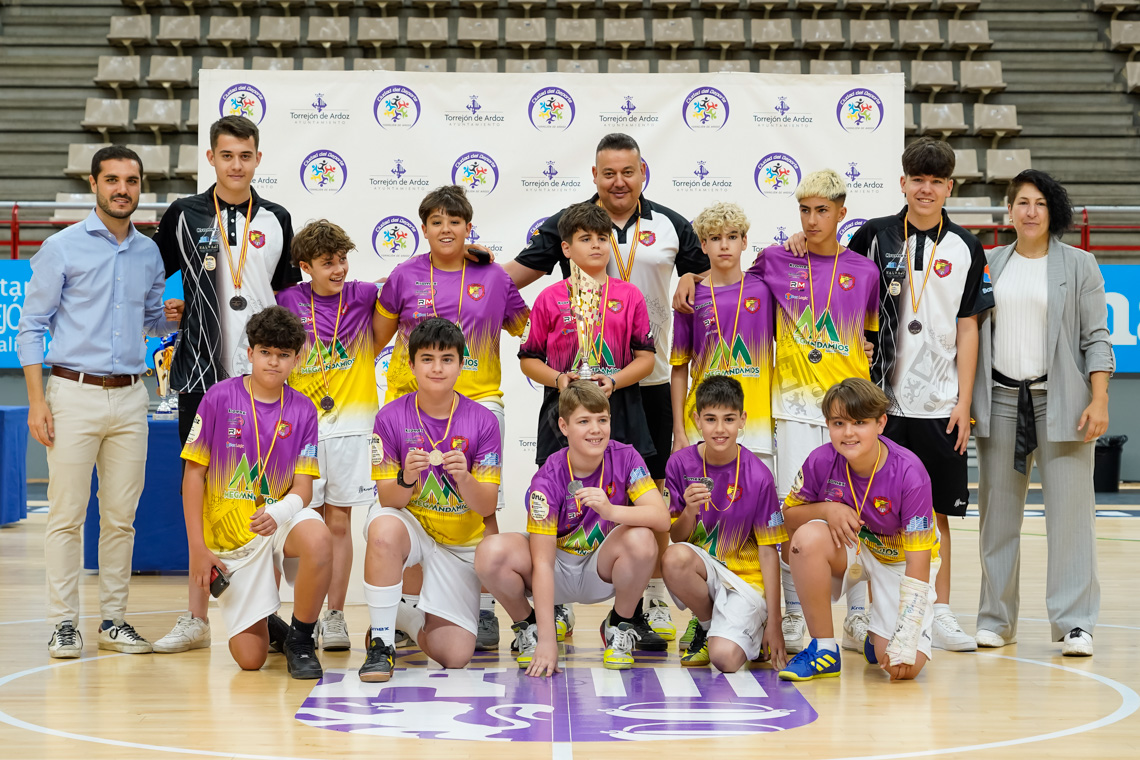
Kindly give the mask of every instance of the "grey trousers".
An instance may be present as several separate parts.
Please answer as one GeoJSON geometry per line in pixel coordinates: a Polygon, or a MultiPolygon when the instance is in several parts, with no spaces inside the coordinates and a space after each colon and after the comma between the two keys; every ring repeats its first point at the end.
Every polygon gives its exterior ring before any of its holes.
{"type": "MultiPolygon", "coordinates": [[[[1075,626],[1091,633],[1098,617],[1100,602],[1100,586],[1097,578],[1095,532],[1095,499],[1092,482],[1094,443],[1048,441],[1046,434],[1046,391],[1032,391],[1039,446],[1028,458],[1027,473],[1037,463],[1044,495],[1048,558],[1046,584],[1046,603],[1053,641],[1059,641],[1075,626]]],[[[1007,639],[1016,635],[1019,605],[1020,536],[1030,476],[1018,473],[1012,466],[1016,436],[1017,390],[994,387],[991,408],[990,438],[977,438],[979,466],[980,549],[982,572],[977,628],[991,631],[1007,639]]]]}

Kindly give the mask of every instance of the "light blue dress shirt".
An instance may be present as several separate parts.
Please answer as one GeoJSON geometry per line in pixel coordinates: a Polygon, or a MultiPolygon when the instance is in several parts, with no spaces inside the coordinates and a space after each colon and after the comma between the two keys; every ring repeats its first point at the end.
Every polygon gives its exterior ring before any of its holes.
{"type": "Polygon", "coordinates": [[[26,289],[16,342],[21,366],[43,363],[85,373],[100,375],[145,374],[145,335],[160,337],[178,329],[178,323],[166,321],[163,309],[165,270],[157,245],[131,225],[128,235],[121,244],[93,210],[87,218],[48,238],[31,261],[32,275],[26,289]],[[47,333],[52,337],[46,360],[44,355],[47,333]]]}

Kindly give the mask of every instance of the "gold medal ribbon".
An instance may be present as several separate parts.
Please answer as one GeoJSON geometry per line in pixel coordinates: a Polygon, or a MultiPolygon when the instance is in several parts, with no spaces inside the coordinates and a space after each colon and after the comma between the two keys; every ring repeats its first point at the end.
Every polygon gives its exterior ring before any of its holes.
{"type": "MultiPolygon", "coordinates": [[[[732,488],[732,493],[736,493],[739,485],[739,472],[742,446],[738,443],[735,470],[734,482],[732,488]]],[[[702,466],[702,473],[704,478],[708,480],[707,471],[707,464],[705,458],[705,449],[701,448],[702,466]]],[[[708,504],[712,504],[714,510],[718,512],[724,511],[730,507],[718,508],[712,500],[712,492],[710,488],[710,496],[705,508],[707,512],[708,504]]],[[[729,497],[729,506],[731,506],[732,500],[731,494],[729,497]]],[[[707,447],[707,441],[704,446],[707,447]]]]}
{"type": "MultiPolygon", "coordinates": [[[[611,227],[610,236],[610,242],[613,255],[618,268],[621,279],[627,282],[629,281],[640,237],[641,202],[639,198],[637,206],[634,236],[631,243],[628,261],[623,261],[616,236],[611,227]]],[[[597,204],[601,205],[600,199],[597,204]]]]}
{"type": "Polygon", "coordinates": [[[444,434],[439,441],[433,440],[428,432],[427,426],[424,424],[418,401],[418,390],[415,394],[415,407],[418,420],[424,431],[425,436],[431,444],[434,451],[438,446],[446,440],[448,436],[452,422],[454,414],[458,404],[458,394],[453,394],[453,399],[444,434]]]}
{"type": "MultiPolygon", "coordinates": [[[[740,315],[740,311],[743,304],[743,289],[744,279],[742,276],[738,297],[738,301],[731,339],[733,343],[727,344],[728,350],[728,355],[725,369],[730,368],[732,357],[733,345],[738,333],[738,326],[740,315]]],[[[715,286],[713,285],[710,277],[709,283],[712,302],[716,323],[718,339],[724,344],[724,340],[715,297],[715,286]]]]}
{"type": "MultiPolygon", "coordinates": [[[[279,416],[273,431],[269,449],[264,460],[261,456],[261,447],[258,418],[256,405],[252,391],[252,377],[247,375],[248,383],[247,388],[249,395],[255,432],[255,438],[258,469],[258,483],[256,489],[255,504],[259,506],[263,503],[260,484],[264,480],[268,487],[267,474],[267,466],[273,452],[283,418],[284,395],[283,386],[281,390],[279,416]]],[[[243,380],[243,384],[247,381],[243,380]]]]}
{"type": "Polygon", "coordinates": [[[248,248],[252,208],[252,192],[248,203],[245,218],[239,261],[236,270],[233,263],[232,252],[228,240],[228,232],[221,231],[222,221],[220,207],[215,189],[213,198],[219,229],[221,241],[226,253],[231,278],[235,291],[240,291],[248,248]]]}
{"type": "Polygon", "coordinates": [[[912,307],[915,317],[919,316],[918,311],[930,273],[933,269],[936,252],[943,227],[944,217],[940,218],[939,226],[927,264],[923,283],[916,300],[913,285],[914,281],[909,242],[909,233],[908,214],[904,218],[905,255],[908,275],[908,283],[910,292],[912,307]]]}
{"type": "MultiPolygon", "coordinates": [[[[462,265],[461,283],[459,291],[458,309],[455,323],[462,330],[462,326],[460,321],[465,289],[466,258],[464,258],[462,265]]],[[[434,265],[432,260],[432,256],[429,252],[429,279],[432,295],[433,316],[439,317],[436,307],[436,291],[434,283],[434,265]]]]}
{"type": "MultiPolygon", "coordinates": [[[[322,381],[326,397],[330,390],[327,374],[326,367],[320,347],[320,339],[318,334],[314,300],[311,285],[310,288],[310,309],[314,339],[321,370],[322,381]]],[[[343,307],[343,288],[342,288],[338,302],[337,312],[331,346],[330,353],[335,350],[339,328],[339,323],[341,318],[343,307]]]]}
{"type": "MultiPolygon", "coordinates": [[[[857,502],[857,515],[861,520],[861,514],[866,501],[869,495],[873,482],[874,478],[877,473],[883,447],[883,444],[877,440],[877,453],[874,467],[862,499],[863,500],[859,500],[855,492],[853,480],[850,469],[849,462],[845,463],[846,472],[848,483],[848,487],[851,492],[853,500],[857,502]]],[[[857,540],[857,545],[856,554],[859,555],[861,548],[861,542],[857,540]]]]}

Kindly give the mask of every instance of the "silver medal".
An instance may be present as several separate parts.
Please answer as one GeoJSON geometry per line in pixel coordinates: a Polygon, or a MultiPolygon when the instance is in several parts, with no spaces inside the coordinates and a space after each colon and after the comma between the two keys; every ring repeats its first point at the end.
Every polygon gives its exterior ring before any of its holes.
{"type": "Polygon", "coordinates": [[[574,496],[585,487],[581,480],[572,480],[568,486],[568,491],[571,496],[574,496]]]}

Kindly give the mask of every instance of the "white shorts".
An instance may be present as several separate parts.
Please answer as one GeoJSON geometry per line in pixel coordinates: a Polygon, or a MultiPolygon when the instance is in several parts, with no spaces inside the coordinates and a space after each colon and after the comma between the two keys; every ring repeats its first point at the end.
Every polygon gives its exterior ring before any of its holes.
{"type": "Polygon", "coordinates": [[[230,639],[280,609],[281,603],[275,571],[280,571],[285,581],[292,587],[300,560],[283,556],[287,536],[295,526],[307,520],[321,520],[320,515],[309,509],[303,509],[287,523],[268,537],[258,537],[240,549],[218,555],[230,572],[230,586],[216,599],[230,639]]]}
{"type": "MultiPolygon", "coordinates": [[[[505,413],[503,405],[499,399],[489,398],[477,402],[482,406],[492,412],[496,417],[498,423],[500,440],[500,444],[505,450],[505,413]]],[[[505,492],[502,482],[500,482],[498,493],[498,499],[496,512],[501,512],[505,506],[505,492]]]]}
{"type": "MultiPolygon", "coordinates": [[[[760,655],[764,628],[767,621],[766,601],[756,590],[731,571],[713,559],[704,549],[689,543],[678,543],[693,551],[704,563],[709,598],[713,600],[713,614],[708,636],[727,639],[742,649],[749,661],[754,660],[760,655]]],[[[670,593],[679,609],[687,609],[682,601],[670,593]]]]}
{"type": "MultiPolygon", "coordinates": [[[[838,602],[857,582],[870,582],[872,600],[868,630],[888,640],[893,637],[898,617],[901,580],[905,575],[906,562],[883,563],[865,547],[857,555],[855,547],[847,547],[847,570],[841,579],[832,577],[832,603],[838,602]],[[857,564],[862,568],[862,577],[856,580],[851,577],[851,567],[857,564]]],[[[937,596],[933,584],[929,584],[929,603],[923,621],[919,642],[918,650],[931,659],[933,613],[933,605],[937,596]]],[[[931,563],[930,578],[936,577],[941,562],[936,560],[931,563]]]]}
{"type": "Polygon", "coordinates": [[[605,601],[613,597],[615,592],[612,584],[601,579],[598,573],[598,557],[607,537],[590,555],[583,556],[557,549],[554,570],[554,604],[576,603],[589,604],[605,601]]]}
{"type": "Polygon", "coordinates": [[[327,503],[341,507],[366,506],[376,502],[375,483],[371,477],[370,437],[366,435],[353,435],[320,440],[318,444],[318,461],[321,477],[314,480],[312,497],[309,507],[321,507],[327,503]]]}
{"type": "Polygon", "coordinates": [[[404,524],[410,539],[410,551],[403,568],[421,564],[423,569],[423,583],[418,607],[423,613],[440,617],[476,635],[480,600],[480,582],[474,568],[475,547],[452,546],[439,543],[429,536],[412,514],[405,509],[386,508],[377,503],[368,510],[364,531],[367,542],[370,523],[381,515],[395,517],[404,524]]]}
{"type": "Polygon", "coordinates": [[[777,452],[775,476],[778,496],[781,504],[790,491],[797,475],[803,464],[811,452],[830,441],[826,426],[799,421],[776,419],[777,452]]]}

